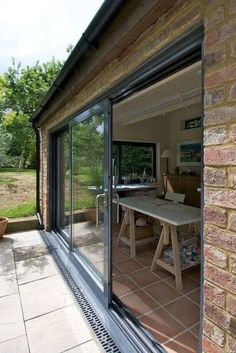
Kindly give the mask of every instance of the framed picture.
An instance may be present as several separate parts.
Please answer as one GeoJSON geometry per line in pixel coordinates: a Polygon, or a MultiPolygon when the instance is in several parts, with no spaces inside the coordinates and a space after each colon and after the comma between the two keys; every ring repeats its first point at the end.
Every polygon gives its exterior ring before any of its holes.
{"type": "Polygon", "coordinates": [[[189,141],[183,141],[177,144],[177,165],[180,166],[200,166],[201,164],[201,148],[202,148],[200,140],[193,140],[189,141]]]}

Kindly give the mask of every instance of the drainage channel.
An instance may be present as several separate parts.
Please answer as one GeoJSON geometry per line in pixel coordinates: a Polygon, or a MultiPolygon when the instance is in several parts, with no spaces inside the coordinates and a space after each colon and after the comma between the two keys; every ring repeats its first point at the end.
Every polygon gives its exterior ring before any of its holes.
{"type": "Polygon", "coordinates": [[[47,247],[49,252],[53,257],[65,280],[70,288],[72,292],[83,312],[87,320],[95,334],[102,346],[105,352],[112,353],[121,353],[119,349],[105,327],[96,313],[77,284],[75,282],[73,278],[69,272],[66,268],[59,256],[56,250],[51,244],[47,236],[41,230],[41,235],[47,247]]]}

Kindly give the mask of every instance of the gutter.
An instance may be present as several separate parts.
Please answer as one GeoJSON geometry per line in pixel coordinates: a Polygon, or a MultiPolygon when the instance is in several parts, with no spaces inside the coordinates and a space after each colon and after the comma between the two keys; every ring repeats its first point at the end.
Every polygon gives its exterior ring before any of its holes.
{"type": "Polygon", "coordinates": [[[32,116],[33,127],[39,119],[42,113],[52,99],[55,94],[59,91],[63,91],[63,87],[65,82],[69,75],[73,70],[80,60],[89,50],[94,49],[98,49],[98,40],[107,27],[115,17],[117,13],[126,1],[124,0],[105,0],[94,17],[85,31],[78,42],[51,86],[35,111],[32,116]]]}

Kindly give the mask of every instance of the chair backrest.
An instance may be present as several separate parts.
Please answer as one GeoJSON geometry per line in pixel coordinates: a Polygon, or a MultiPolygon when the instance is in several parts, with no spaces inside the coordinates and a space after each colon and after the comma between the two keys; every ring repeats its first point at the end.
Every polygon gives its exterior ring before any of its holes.
{"type": "Polygon", "coordinates": [[[166,200],[172,201],[178,203],[184,203],[185,198],[185,194],[170,192],[166,192],[165,197],[166,200]]]}

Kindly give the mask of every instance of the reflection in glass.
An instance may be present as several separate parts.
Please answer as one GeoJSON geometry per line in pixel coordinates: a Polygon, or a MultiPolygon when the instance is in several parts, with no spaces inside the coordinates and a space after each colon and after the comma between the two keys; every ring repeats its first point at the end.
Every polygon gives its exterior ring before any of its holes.
{"type": "Polygon", "coordinates": [[[70,207],[69,208],[70,200],[70,191],[69,187],[70,183],[70,179],[69,153],[70,152],[69,147],[69,131],[67,130],[58,135],[57,138],[57,180],[56,178],[57,186],[57,213],[56,220],[58,230],[62,230],[64,235],[69,236],[69,231],[70,213],[69,215],[70,207]]]}
{"type": "Polygon", "coordinates": [[[103,188],[104,158],[104,114],[99,114],[91,117],[72,127],[72,206],[72,220],[73,248],[90,266],[100,280],[103,276],[104,258],[103,229],[103,207],[104,203],[103,188]],[[97,209],[98,218],[96,223],[96,205],[97,199],[99,203],[97,209]]]}

